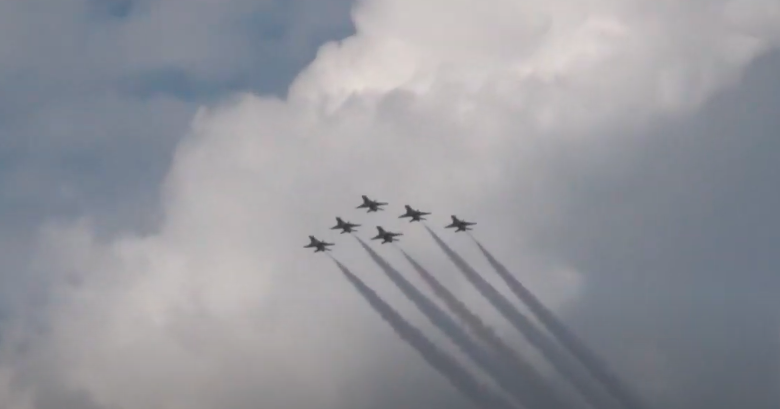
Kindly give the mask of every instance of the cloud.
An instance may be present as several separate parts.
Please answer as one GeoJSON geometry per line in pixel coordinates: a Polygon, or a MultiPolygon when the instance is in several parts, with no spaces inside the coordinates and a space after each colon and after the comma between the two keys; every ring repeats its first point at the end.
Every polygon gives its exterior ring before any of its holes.
{"type": "MultiPolygon", "coordinates": [[[[777,45],[778,2],[720,1],[679,3],[650,1],[508,2],[370,0],[353,10],[357,34],[343,41],[324,45],[311,65],[295,80],[286,99],[243,94],[198,112],[186,137],[179,143],[161,191],[162,220],[150,234],[127,233],[108,240],[94,236],[89,225],[52,229],[42,240],[41,267],[58,285],[52,290],[54,301],[43,312],[46,331],[33,337],[25,353],[4,361],[34,394],[50,372],[72,390],[86,391],[96,404],[108,407],[321,407],[386,407],[368,392],[401,384],[398,361],[412,366],[423,381],[409,394],[423,401],[438,402],[423,392],[422,384],[448,395],[445,382],[419,364],[341,281],[332,266],[300,249],[309,233],[331,238],[326,229],[337,214],[363,224],[359,234],[369,234],[376,222],[394,230],[404,228],[404,245],[462,298],[498,328],[509,326],[460,283],[422,230],[410,228],[392,212],[406,202],[433,211],[432,224],[453,212],[481,222],[480,237],[484,244],[496,243],[496,254],[511,254],[510,246],[531,241],[532,235],[562,215],[558,165],[568,155],[598,156],[624,130],[646,126],[649,119],[692,112],[715,93],[734,83],[753,59],[777,45]],[[388,214],[352,216],[361,193],[392,202],[388,214]],[[372,390],[365,378],[377,379],[372,390]]],[[[340,260],[438,343],[448,345],[403,299],[354,246],[340,239],[336,247],[340,260]]],[[[518,252],[502,262],[556,269],[532,253],[518,252]]],[[[590,283],[578,273],[567,292],[568,301],[582,294],[590,283]]],[[[199,61],[184,49],[169,58],[184,65],[199,61]]],[[[455,235],[450,242],[467,256],[478,253],[455,235]]],[[[220,67],[206,65],[195,74],[220,76],[220,67]]]]}
{"type": "MultiPolygon", "coordinates": [[[[463,108],[497,99],[498,106],[522,112],[533,128],[572,128],[612,120],[629,112],[636,116],[695,107],[723,83],[733,81],[740,72],[739,68],[773,44],[779,33],[769,25],[778,11],[776,2],[730,1],[671,3],[593,1],[580,5],[561,0],[552,2],[498,1],[477,12],[469,2],[448,3],[446,17],[437,9],[443,2],[379,1],[366,3],[355,11],[355,25],[359,34],[339,46],[332,44],[321,49],[320,57],[296,83],[301,90],[292,96],[308,99],[325,99],[336,105],[353,93],[402,90],[426,92],[428,96],[450,92],[451,103],[463,108]],[[434,21],[421,16],[437,15],[434,21]]],[[[488,104],[484,110],[494,110],[494,104],[488,104]]]]}
{"type": "Polygon", "coordinates": [[[778,224],[773,211],[780,199],[772,184],[776,166],[771,154],[776,148],[777,117],[767,111],[778,105],[776,71],[780,62],[777,52],[760,60],[747,74],[745,83],[735,92],[719,96],[696,119],[660,124],[627,137],[621,144],[623,162],[605,178],[604,166],[588,160],[573,160],[559,168],[561,189],[566,191],[567,215],[534,238],[533,251],[554,253],[587,273],[587,288],[569,316],[581,334],[593,340],[592,344],[621,358],[626,371],[643,380],[654,395],[661,396],[676,407],[703,407],[726,408],[740,403],[759,408],[774,408],[780,400],[776,386],[780,376],[776,297],[765,290],[780,285],[772,271],[777,269],[778,224]]]}
{"type": "Polygon", "coordinates": [[[46,222],[90,215],[96,234],[102,237],[126,230],[142,233],[152,230],[159,219],[159,185],[166,175],[174,150],[200,103],[216,103],[236,90],[282,94],[298,68],[312,59],[318,43],[350,33],[347,11],[351,0],[312,1],[306,0],[253,2],[239,1],[187,3],[169,0],[73,0],[55,1],[35,0],[27,2],[3,2],[0,6],[0,190],[0,237],[3,267],[0,276],[0,311],[15,308],[28,293],[37,293],[43,283],[30,279],[24,265],[34,257],[35,231],[46,222]],[[156,34],[155,40],[141,45],[142,36],[156,34]]]}
{"type": "MultiPolygon", "coordinates": [[[[28,2],[6,2],[0,5],[0,128],[1,154],[0,185],[15,202],[0,201],[0,216],[22,207],[29,213],[24,219],[39,219],[59,213],[91,213],[154,191],[166,172],[174,148],[200,103],[215,102],[236,90],[283,94],[296,69],[313,57],[318,43],[350,32],[346,18],[337,13],[349,7],[349,0],[318,2],[316,7],[306,8],[310,0],[249,2],[241,0],[193,3],[170,0],[105,1],[69,0],[54,2],[35,0],[28,2]],[[141,190],[112,197],[113,189],[102,184],[107,180],[115,184],[120,176],[141,190]],[[108,202],[108,206],[60,203],[63,190],[69,190],[73,201],[108,202]],[[145,167],[136,178],[124,166],[145,167]],[[103,177],[84,177],[84,172],[107,175],[103,177]],[[309,13],[318,12],[320,18],[315,23],[309,13]],[[38,209],[42,201],[55,204],[38,209]],[[327,5],[329,13],[317,11],[327,5]],[[76,183],[62,179],[77,179],[76,183]]],[[[135,202],[136,207],[150,207],[142,202],[135,202]]]]}

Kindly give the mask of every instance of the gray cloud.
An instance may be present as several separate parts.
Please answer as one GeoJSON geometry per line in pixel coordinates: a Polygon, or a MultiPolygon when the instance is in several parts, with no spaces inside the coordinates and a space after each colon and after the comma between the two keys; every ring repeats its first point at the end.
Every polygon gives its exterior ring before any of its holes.
{"type": "Polygon", "coordinates": [[[4,2],[0,7],[0,148],[0,224],[4,272],[0,276],[0,310],[11,307],[43,283],[24,272],[24,266],[32,257],[38,226],[48,220],[60,220],[89,215],[101,236],[128,229],[143,232],[153,230],[160,218],[158,187],[168,168],[175,147],[200,103],[218,101],[237,90],[282,94],[299,68],[313,57],[319,43],[351,33],[348,11],[351,0],[250,2],[238,0],[221,2],[219,7],[168,0],[105,1],[77,0],[54,1],[35,0],[27,2],[4,2]],[[145,44],[136,39],[145,35],[157,36],[145,44]],[[171,49],[180,51],[178,59],[171,56],[171,49]]]}
{"type": "Polygon", "coordinates": [[[639,379],[646,379],[657,393],[653,396],[670,408],[724,408],[743,405],[755,408],[776,407],[780,402],[777,388],[780,378],[778,302],[773,290],[780,285],[775,272],[780,264],[775,248],[780,241],[775,213],[780,200],[773,175],[777,173],[777,110],[780,84],[774,74],[780,66],[780,56],[774,54],[761,60],[747,73],[742,87],[713,101],[696,118],[668,120],[649,131],[635,133],[622,142],[633,153],[621,163],[592,163],[577,159],[562,163],[561,189],[566,192],[566,217],[534,240],[540,249],[568,260],[588,277],[583,298],[569,313],[569,318],[598,348],[617,359],[639,379]],[[643,356],[655,356],[670,378],[665,382],[653,381],[643,356]],[[605,180],[601,169],[612,166],[620,170],[605,180]]]}
{"type": "MultiPolygon", "coordinates": [[[[28,2],[5,2],[0,8],[2,35],[0,50],[0,138],[3,142],[1,187],[13,201],[0,203],[0,213],[18,220],[20,211],[41,216],[65,208],[67,214],[96,211],[93,203],[103,201],[114,207],[135,197],[152,194],[163,177],[172,151],[200,102],[218,100],[237,90],[282,94],[298,68],[312,58],[320,42],[349,34],[348,0],[283,2],[275,1],[253,2],[238,0],[223,2],[218,7],[202,2],[195,4],[171,0],[103,2],[72,0],[55,2],[39,0],[28,2]],[[120,186],[124,193],[118,194],[110,185],[120,186]]],[[[150,207],[141,201],[128,207],[150,207]]]]}
{"type": "MultiPolygon", "coordinates": [[[[200,103],[218,101],[237,89],[282,94],[298,69],[312,58],[320,42],[347,35],[352,31],[348,14],[349,0],[319,1],[222,2],[218,8],[166,0],[152,1],[35,0],[27,2],[3,2],[0,6],[0,246],[0,322],[4,331],[0,340],[14,339],[8,334],[16,321],[40,322],[42,311],[58,302],[55,287],[74,280],[51,279],[51,267],[35,266],[39,229],[44,222],[89,216],[97,233],[105,238],[119,231],[151,232],[159,222],[159,185],[166,172],[175,148],[200,103]],[[152,24],[161,29],[147,45],[136,42],[152,24]],[[172,62],[169,51],[155,47],[161,43],[185,52],[172,62]]],[[[90,393],[53,382],[39,382],[40,370],[14,386],[16,391],[36,390],[33,407],[47,408],[54,404],[88,407],[90,393]]]]}

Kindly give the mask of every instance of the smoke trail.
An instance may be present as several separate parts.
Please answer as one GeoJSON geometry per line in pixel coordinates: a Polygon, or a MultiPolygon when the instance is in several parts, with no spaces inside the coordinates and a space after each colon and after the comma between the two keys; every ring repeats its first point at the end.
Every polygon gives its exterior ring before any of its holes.
{"type": "Polygon", "coordinates": [[[496,380],[503,389],[518,399],[521,403],[525,400],[523,395],[516,389],[512,374],[493,356],[475,342],[471,338],[450,316],[419,290],[364,242],[360,238],[356,237],[358,241],[390,279],[419,310],[438,328],[457,345],[459,349],[496,380]]]}
{"type": "Polygon", "coordinates": [[[539,350],[556,369],[562,375],[567,378],[592,407],[599,409],[610,406],[611,401],[605,401],[589,383],[585,375],[567,359],[564,352],[545,334],[533,325],[531,320],[517,310],[506,297],[499,292],[470,266],[433,232],[429,227],[424,226],[439,246],[477,290],[509,321],[522,333],[529,342],[539,350]]]}
{"type": "Polygon", "coordinates": [[[511,290],[537,317],[550,332],[581,361],[584,367],[596,378],[600,380],[608,391],[625,406],[636,409],[642,409],[646,407],[637,396],[612,373],[604,362],[600,359],[545,306],[518,280],[483,246],[472,235],[472,238],[492,266],[505,282],[511,290]]]}
{"type": "Polygon", "coordinates": [[[332,258],[347,279],[372,307],[394,330],[402,339],[415,348],[426,361],[430,365],[446,377],[453,386],[478,406],[487,409],[516,409],[512,405],[490,391],[475,379],[453,358],[438,348],[428,339],[424,336],[420,330],[409,323],[377,294],[343,265],[334,258],[332,258]]]}
{"type": "Polygon", "coordinates": [[[432,290],[456,316],[467,325],[470,330],[497,352],[506,363],[513,365],[515,369],[514,373],[518,376],[517,382],[523,394],[529,402],[528,407],[557,408],[566,406],[562,400],[554,393],[541,375],[531,365],[526,362],[511,348],[486,324],[461,301],[414,259],[405,252],[399,248],[401,252],[432,290]]]}

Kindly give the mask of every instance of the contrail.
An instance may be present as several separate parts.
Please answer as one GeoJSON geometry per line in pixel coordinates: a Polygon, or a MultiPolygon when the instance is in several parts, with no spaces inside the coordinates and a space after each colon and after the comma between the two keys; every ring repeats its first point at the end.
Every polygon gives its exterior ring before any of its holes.
{"type": "Polygon", "coordinates": [[[526,398],[528,407],[551,408],[561,408],[567,406],[550,388],[544,379],[531,365],[526,362],[511,348],[486,324],[449,290],[406,252],[399,248],[401,252],[432,290],[459,319],[465,323],[471,331],[497,352],[506,363],[513,365],[517,379],[516,384],[521,388],[521,392],[526,398]]]}
{"type": "Polygon", "coordinates": [[[516,398],[522,403],[526,399],[516,388],[516,384],[513,380],[513,374],[507,371],[505,367],[493,356],[474,341],[466,332],[462,330],[458,323],[404,277],[364,242],[360,238],[356,237],[358,241],[390,279],[419,310],[438,328],[457,345],[459,349],[479,366],[494,378],[501,387],[516,398]]]}
{"type": "Polygon", "coordinates": [[[565,351],[561,350],[556,343],[533,324],[531,320],[517,310],[508,299],[499,292],[458,255],[427,226],[424,226],[439,246],[477,290],[519,331],[524,335],[527,340],[541,352],[560,374],[567,378],[592,407],[600,409],[607,407],[609,404],[599,396],[598,392],[592,388],[584,374],[566,358],[565,351]]]}
{"type": "Polygon", "coordinates": [[[407,321],[375,292],[337,260],[333,259],[346,278],[373,308],[394,330],[400,337],[417,350],[426,362],[446,377],[453,386],[477,405],[484,409],[516,409],[515,407],[487,389],[475,379],[453,358],[435,346],[422,332],[407,321]]]}
{"type": "Polygon", "coordinates": [[[505,282],[511,290],[537,317],[543,324],[564,346],[568,348],[571,352],[596,379],[600,380],[608,391],[625,406],[634,409],[643,409],[647,406],[625,385],[619,379],[597,355],[593,352],[572,332],[529,290],[507,270],[505,266],[501,263],[478,241],[472,235],[472,238],[492,266],[505,282]]]}

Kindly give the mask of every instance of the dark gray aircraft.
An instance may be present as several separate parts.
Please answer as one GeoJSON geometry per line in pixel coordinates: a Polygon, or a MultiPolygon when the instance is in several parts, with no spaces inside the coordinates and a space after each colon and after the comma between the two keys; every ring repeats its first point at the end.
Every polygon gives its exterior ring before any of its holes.
{"type": "Polygon", "coordinates": [[[363,203],[356,209],[364,208],[368,208],[368,212],[376,212],[379,210],[385,210],[380,207],[388,204],[389,203],[380,202],[373,200],[369,199],[366,195],[362,195],[363,203]]]}
{"type": "Polygon", "coordinates": [[[398,217],[403,218],[409,217],[411,222],[425,220],[427,220],[421,216],[429,215],[432,213],[426,212],[422,212],[418,210],[412,209],[409,205],[405,205],[406,213],[398,217]]]}
{"type": "Polygon", "coordinates": [[[401,233],[394,233],[386,231],[380,226],[377,226],[378,234],[377,236],[371,239],[372,240],[382,239],[383,240],[381,244],[390,243],[394,241],[398,241],[399,240],[394,238],[403,234],[401,233]]]}
{"type": "Polygon", "coordinates": [[[304,246],[304,248],[316,248],[315,253],[317,252],[332,251],[326,247],[331,246],[335,244],[333,243],[327,243],[323,241],[321,241],[317,239],[313,236],[309,236],[310,240],[311,241],[309,245],[304,246]]]}
{"type": "Polygon", "coordinates": [[[343,229],[342,230],[341,234],[348,233],[352,233],[350,232],[357,231],[353,228],[360,226],[360,224],[355,224],[348,222],[344,222],[340,217],[336,217],[337,225],[331,228],[331,230],[339,229],[343,229]]]}
{"type": "Polygon", "coordinates": [[[453,222],[449,225],[445,226],[445,228],[456,228],[455,232],[466,231],[473,230],[467,226],[475,225],[477,223],[471,222],[467,222],[463,220],[460,220],[454,215],[451,216],[453,222]]]}

